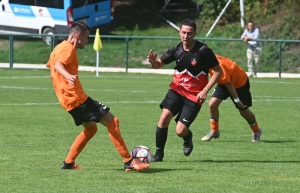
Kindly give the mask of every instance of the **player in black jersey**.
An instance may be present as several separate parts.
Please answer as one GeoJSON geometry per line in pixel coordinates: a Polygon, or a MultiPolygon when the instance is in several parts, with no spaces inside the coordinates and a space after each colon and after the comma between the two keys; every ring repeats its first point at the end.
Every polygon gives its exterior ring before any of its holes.
{"type": "Polygon", "coordinates": [[[219,65],[218,61],[213,51],[204,44],[194,39],[196,32],[196,24],[188,18],[181,23],[179,34],[181,38],[181,43],[168,49],[158,60],[157,58],[157,54],[151,50],[148,55],[148,60],[155,69],[160,68],[165,65],[175,61],[174,74],[173,80],[170,85],[169,89],[164,100],[159,104],[162,111],[157,127],[156,134],[156,152],[153,161],[156,162],[163,161],[165,144],[166,144],[169,124],[173,117],[177,115],[175,119],[176,123],[176,134],[183,139],[183,151],[185,156],[189,156],[193,149],[192,132],[189,128],[200,111],[202,103],[206,100],[207,94],[217,81],[222,74],[222,70],[219,65]],[[211,67],[215,72],[208,82],[208,72],[211,67]]]}

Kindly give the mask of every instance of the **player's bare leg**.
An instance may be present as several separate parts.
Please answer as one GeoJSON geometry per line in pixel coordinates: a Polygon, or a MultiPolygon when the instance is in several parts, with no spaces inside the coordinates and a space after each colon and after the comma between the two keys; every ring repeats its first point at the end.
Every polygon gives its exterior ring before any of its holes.
{"type": "Polygon", "coordinates": [[[210,123],[211,131],[207,133],[208,134],[201,139],[203,141],[209,141],[213,138],[218,139],[220,135],[219,128],[218,118],[219,120],[219,112],[218,108],[221,103],[224,100],[213,97],[212,97],[209,102],[210,119],[210,123]]]}
{"type": "Polygon", "coordinates": [[[258,123],[256,121],[255,115],[251,112],[249,108],[242,110],[240,110],[240,112],[241,116],[247,121],[253,133],[252,136],[252,142],[258,142],[260,141],[260,137],[262,134],[262,129],[260,128],[259,127],[258,123]]]}
{"type": "Polygon", "coordinates": [[[193,149],[193,143],[192,138],[193,136],[192,131],[190,131],[188,127],[187,127],[182,123],[179,121],[178,120],[176,127],[176,133],[179,137],[183,138],[184,141],[183,146],[183,152],[185,156],[189,156],[191,153],[193,149]]]}

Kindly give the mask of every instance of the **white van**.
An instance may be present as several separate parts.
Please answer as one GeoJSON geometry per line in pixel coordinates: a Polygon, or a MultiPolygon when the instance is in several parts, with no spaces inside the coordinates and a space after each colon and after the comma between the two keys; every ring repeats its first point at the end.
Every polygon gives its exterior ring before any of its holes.
{"type": "MultiPolygon", "coordinates": [[[[91,27],[91,35],[95,30],[96,28],[100,28],[100,31],[104,33],[110,31],[113,27],[113,16],[114,8],[113,6],[114,0],[0,0],[0,33],[43,34],[69,34],[69,29],[73,22],[78,21],[83,21],[91,27]]],[[[43,36],[43,41],[49,45],[51,42],[51,37],[47,36],[43,36]]]]}

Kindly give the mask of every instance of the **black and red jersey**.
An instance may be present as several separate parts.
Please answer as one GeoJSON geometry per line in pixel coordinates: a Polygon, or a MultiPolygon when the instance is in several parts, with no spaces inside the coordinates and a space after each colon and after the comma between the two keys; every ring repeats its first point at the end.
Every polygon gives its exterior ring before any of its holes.
{"type": "Polygon", "coordinates": [[[198,41],[190,51],[185,51],[183,48],[183,44],[181,43],[167,50],[167,52],[162,55],[160,59],[164,64],[168,64],[174,61],[176,62],[176,66],[174,68],[174,75],[172,83],[170,85],[170,89],[175,91],[189,99],[195,102],[199,103],[196,99],[197,94],[207,85],[208,81],[208,75],[209,69],[219,64],[217,59],[215,55],[211,49],[206,45],[198,41]]]}

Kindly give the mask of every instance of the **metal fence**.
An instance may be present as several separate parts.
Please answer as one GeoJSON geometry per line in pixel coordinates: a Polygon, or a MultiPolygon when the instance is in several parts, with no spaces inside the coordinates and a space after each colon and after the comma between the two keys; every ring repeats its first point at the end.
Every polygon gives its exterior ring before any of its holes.
{"type": "MultiPolygon", "coordinates": [[[[105,67],[124,67],[127,73],[127,68],[150,68],[150,65],[146,61],[149,50],[152,49],[160,55],[164,53],[167,49],[179,43],[180,41],[179,37],[144,36],[123,36],[101,35],[101,39],[103,47],[100,51],[100,66],[105,67]]],[[[51,45],[47,45],[39,39],[44,35],[28,34],[30,35],[0,34],[0,63],[9,63],[9,68],[13,68],[14,63],[37,64],[44,64],[46,63],[53,48],[58,43],[58,39],[67,38],[67,35],[51,35],[52,41],[51,45]]],[[[281,40],[259,39],[263,45],[259,72],[278,72],[281,78],[281,72],[298,73],[300,70],[300,40],[281,40]]],[[[243,69],[247,71],[247,62],[246,53],[247,45],[241,39],[229,38],[203,38],[197,37],[196,39],[206,44],[216,53],[230,58],[238,63],[243,69]]],[[[86,46],[84,50],[78,50],[79,60],[80,65],[89,66],[96,66],[96,52],[92,49],[94,36],[90,36],[89,42],[86,46]]],[[[175,65],[167,65],[163,68],[173,68],[175,65]]]]}

